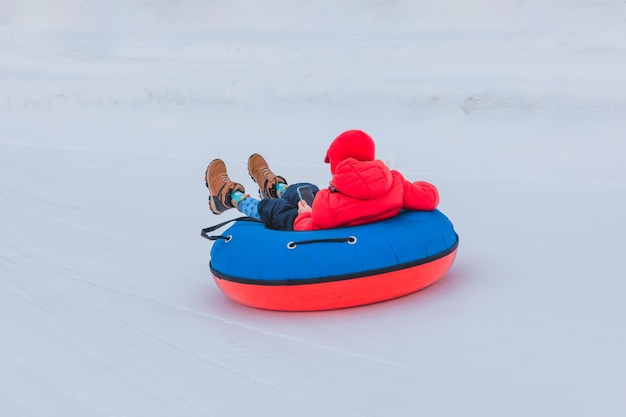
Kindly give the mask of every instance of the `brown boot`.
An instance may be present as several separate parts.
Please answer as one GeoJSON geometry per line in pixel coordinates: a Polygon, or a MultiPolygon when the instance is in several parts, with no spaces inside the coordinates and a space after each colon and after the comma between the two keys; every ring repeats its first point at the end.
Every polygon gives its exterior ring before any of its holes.
{"type": "Polygon", "coordinates": [[[230,194],[234,191],[240,191],[245,194],[245,189],[241,184],[231,181],[227,173],[225,163],[219,159],[214,159],[208,166],[205,175],[205,182],[210,194],[209,201],[209,207],[214,214],[219,214],[235,206],[230,194]]]}
{"type": "Polygon", "coordinates": [[[276,187],[277,183],[282,183],[287,184],[286,180],[282,177],[276,175],[270,170],[268,165],[264,158],[260,155],[255,153],[249,157],[248,164],[248,171],[251,178],[260,186],[259,193],[261,199],[268,198],[278,198],[278,193],[276,187]]]}

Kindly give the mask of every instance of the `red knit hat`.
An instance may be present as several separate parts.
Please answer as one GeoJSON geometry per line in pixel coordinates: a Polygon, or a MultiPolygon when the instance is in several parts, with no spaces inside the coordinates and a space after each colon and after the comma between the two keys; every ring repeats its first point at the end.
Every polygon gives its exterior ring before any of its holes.
{"type": "Polygon", "coordinates": [[[338,163],[348,158],[353,158],[360,161],[372,161],[375,157],[375,145],[373,139],[366,133],[360,130],[349,130],[342,133],[333,141],[328,149],[324,162],[331,164],[331,171],[333,174],[338,163]]]}

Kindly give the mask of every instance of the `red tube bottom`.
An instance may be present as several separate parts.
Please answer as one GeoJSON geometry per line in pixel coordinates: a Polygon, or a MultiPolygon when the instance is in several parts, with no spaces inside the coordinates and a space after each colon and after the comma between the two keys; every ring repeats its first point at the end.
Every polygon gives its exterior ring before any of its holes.
{"type": "Polygon", "coordinates": [[[262,309],[285,311],[315,311],[345,308],[374,303],[399,297],[418,291],[432,284],[441,278],[450,268],[456,256],[456,250],[446,256],[430,262],[401,270],[357,278],[322,283],[294,285],[266,285],[246,284],[229,281],[214,277],[219,288],[228,296],[236,302],[249,306],[262,309]]]}

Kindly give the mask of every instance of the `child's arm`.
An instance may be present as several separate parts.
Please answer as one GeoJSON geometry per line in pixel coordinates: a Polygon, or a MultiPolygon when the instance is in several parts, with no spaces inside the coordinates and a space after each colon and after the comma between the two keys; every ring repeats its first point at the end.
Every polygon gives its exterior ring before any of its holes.
{"type": "MultiPolygon", "coordinates": [[[[417,181],[412,183],[402,177],[403,191],[403,208],[410,210],[417,210],[432,211],[438,206],[439,200],[439,194],[437,189],[434,185],[424,181],[417,181]]],[[[402,175],[396,172],[393,175],[402,175]]]]}

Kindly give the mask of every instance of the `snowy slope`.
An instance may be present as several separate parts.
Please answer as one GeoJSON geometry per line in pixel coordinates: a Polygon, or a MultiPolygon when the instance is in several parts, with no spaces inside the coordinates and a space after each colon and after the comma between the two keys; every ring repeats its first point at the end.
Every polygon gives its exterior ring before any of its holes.
{"type": "Polygon", "coordinates": [[[0,416],[356,416],[623,416],[626,412],[626,287],[623,261],[626,199],[626,28],[623,5],[607,1],[407,1],[260,1],[5,1],[0,9],[0,338],[0,416]],[[446,278],[424,291],[385,303],[338,311],[288,314],[251,309],[229,301],[212,282],[208,267],[210,244],[199,236],[200,229],[238,214],[213,215],[207,209],[203,175],[208,161],[223,157],[233,178],[254,190],[244,167],[250,152],[265,153],[275,171],[293,181],[329,182],[328,168],[322,161],[327,146],[338,133],[349,128],[365,129],[377,140],[378,156],[410,178],[431,181],[441,189],[441,210],[451,218],[462,240],[456,262],[446,278]]]}

